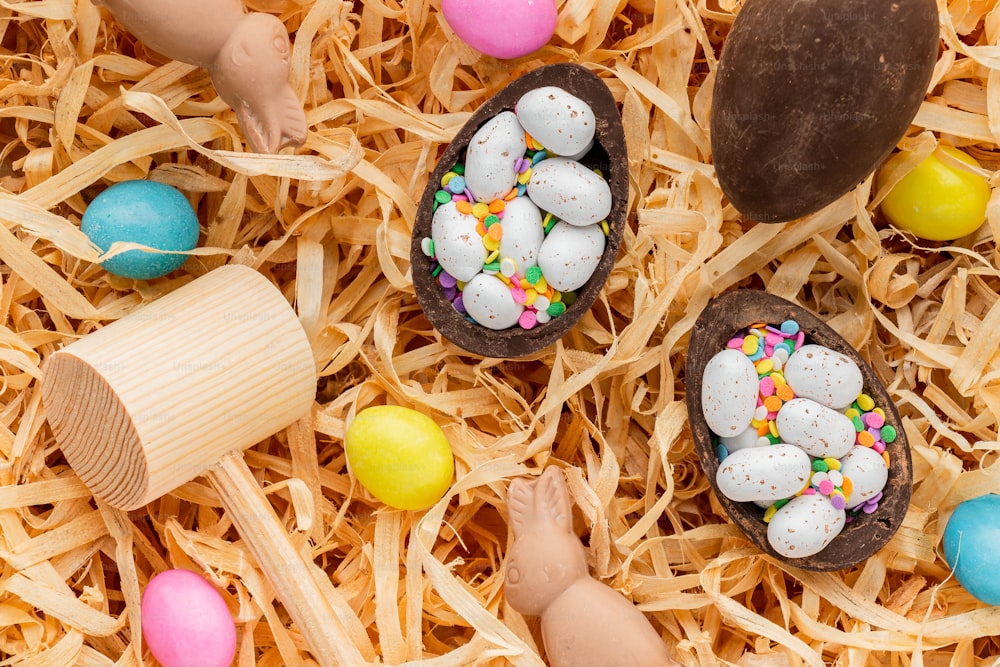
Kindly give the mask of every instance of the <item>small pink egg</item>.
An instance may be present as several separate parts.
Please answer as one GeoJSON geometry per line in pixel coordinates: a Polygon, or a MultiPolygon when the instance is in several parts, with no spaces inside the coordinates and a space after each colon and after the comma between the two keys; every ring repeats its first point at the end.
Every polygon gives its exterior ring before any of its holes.
{"type": "Polygon", "coordinates": [[[141,606],[142,634],[153,656],[165,667],[228,667],[232,663],[236,649],[236,630],[231,614],[220,593],[201,575],[187,570],[175,569],[159,573],[150,580],[143,592],[141,606]]]}
{"type": "Polygon", "coordinates": [[[474,49],[487,55],[502,59],[511,59],[532,53],[546,44],[554,33],[557,21],[557,10],[555,0],[441,0],[442,12],[449,25],[461,39],[474,49]]]}

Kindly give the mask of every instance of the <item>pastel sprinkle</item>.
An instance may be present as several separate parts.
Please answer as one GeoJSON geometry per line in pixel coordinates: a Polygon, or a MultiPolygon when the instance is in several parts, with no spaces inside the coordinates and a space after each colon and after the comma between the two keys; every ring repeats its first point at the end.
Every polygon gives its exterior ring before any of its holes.
{"type": "Polygon", "coordinates": [[[727,348],[732,349],[742,349],[743,338],[731,338],[727,343],[727,348]]]}
{"type": "Polygon", "coordinates": [[[455,277],[450,274],[446,272],[442,271],[438,276],[438,280],[440,285],[445,288],[451,288],[456,287],[457,281],[455,277]]]}
{"type": "Polygon", "coordinates": [[[864,415],[863,419],[867,427],[870,428],[881,429],[885,422],[883,417],[874,412],[869,412],[864,415]]]}
{"type": "Polygon", "coordinates": [[[782,384],[776,388],[776,396],[782,401],[786,402],[791,400],[795,398],[795,394],[791,388],[788,384],[782,384]]]}
{"type": "Polygon", "coordinates": [[[775,394],[775,387],[773,379],[768,375],[760,380],[759,385],[759,392],[762,397],[767,397],[775,394]]]}
{"type": "Polygon", "coordinates": [[[875,444],[875,440],[871,434],[866,431],[863,431],[857,434],[857,442],[861,445],[867,447],[871,447],[875,444]]]}
{"type": "Polygon", "coordinates": [[[752,355],[758,351],[759,343],[759,339],[754,336],[747,336],[744,340],[742,346],[742,350],[745,354],[752,355]]]}
{"type": "Polygon", "coordinates": [[[517,269],[517,264],[515,260],[509,257],[504,257],[500,263],[500,273],[509,278],[515,274],[517,269]]]}
{"type": "Polygon", "coordinates": [[[429,237],[426,237],[421,240],[421,250],[425,256],[433,258],[434,256],[434,244],[433,239],[429,237]]]}
{"type": "Polygon", "coordinates": [[[566,309],[566,305],[562,302],[552,302],[546,312],[552,317],[557,317],[563,314],[566,309]]]}
{"type": "Polygon", "coordinates": [[[867,412],[871,410],[875,407],[875,403],[873,399],[868,395],[863,393],[857,398],[857,403],[860,409],[867,412]]]}
{"type": "Polygon", "coordinates": [[[796,335],[799,331],[799,327],[798,323],[794,320],[785,320],[780,326],[780,332],[790,335],[796,335]]]}
{"type": "Polygon", "coordinates": [[[518,322],[523,329],[530,329],[534,327],[537,322],[535,311],[531,310],[526,310],[521,313],[518,322]]]}
{"type": "Polygon", "coordinates": [[[529,284],[534,284],[538,282],[542,275],[541,270],[538,266],[532,266],[527,269],[525,273],[525,278],[529,284]]]}
{"type": "Polygon", "coordinates": [[[898,435],[896,429],[892,425],[886,424],[881,428],[881,432],[882,440],[886,443],[890,444],[895,441],[898,435]]]}
{"type": "Polygon", "coordinates": [[[771,359],[765,358],[757,362],[755,366],[758,375],[765,375],[769,373],[773,370],[773,363],[771,359]]]}

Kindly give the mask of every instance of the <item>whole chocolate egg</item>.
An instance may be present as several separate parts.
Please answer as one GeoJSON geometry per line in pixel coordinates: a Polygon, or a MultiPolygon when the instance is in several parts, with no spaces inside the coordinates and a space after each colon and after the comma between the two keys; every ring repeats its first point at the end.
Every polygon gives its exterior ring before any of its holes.
{"type": "Polygon", "coordinates": [[[743,215],[761,222],[784,222],[815,212],[855,187],[883,161],[906,132],[926,94],[939,49],[938,17],[935,0],[746,0],[724,44],[714,86],[711,119],[711,144],[719,182],[725,195],[743,215]]]}

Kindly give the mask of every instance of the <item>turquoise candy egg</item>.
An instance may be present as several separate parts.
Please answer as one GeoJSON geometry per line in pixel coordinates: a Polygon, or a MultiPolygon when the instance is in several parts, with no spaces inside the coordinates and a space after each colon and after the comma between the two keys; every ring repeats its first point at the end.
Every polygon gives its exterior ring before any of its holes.
{"type": "MultiPolygon", "coordinates": [[[[133,180],[115,184],[98,195],[89,205],[82,218],[81,230],[104,252],[116,241],[133,242],[161,250],[188,251],[196,247],[200,235],[197,215],[183,194],[173,187],[153,181],[133,180]]],[[[137,279],[150,279],[160,277],[180,267],[187,260],[187,255],[156,253],[130,249],[101,263],[108,272],[123,277],[137,279]]]]}
{"type": "Polygon", "coordinates": [[[989,605],[1000,605],[1000,578],[996,575],[1000,567],[1000,525],[995,518],[1000,515],[1000,495],[990,494],[962,502],[950,517],[944,533],[943,546],[945,558],[959,582],[972,596],[989,605]]]}

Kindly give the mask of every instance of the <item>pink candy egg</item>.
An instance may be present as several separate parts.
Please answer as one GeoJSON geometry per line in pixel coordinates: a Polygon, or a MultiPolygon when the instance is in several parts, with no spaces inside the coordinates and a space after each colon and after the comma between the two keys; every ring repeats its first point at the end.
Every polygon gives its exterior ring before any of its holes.
{"type": "Polygon", "coordinates": [[[232,616],[220,593],[201,575],[187,570],[175,569],[159,573],[150,580],[143,592],[141,606],[142,634],[154,657],[165,667],[228,667],[232,663],[236,649],[236,632],[232,616]]]}
{"type": "Polygon", "coordinates": [[[474,49],[487,55],[502,59],[511,59],[532,53],[547,43],[555,31],[557,19],[557,8],[554,0],[442,0],[442,11],[447,22],[459,37],[474,49]]]}

